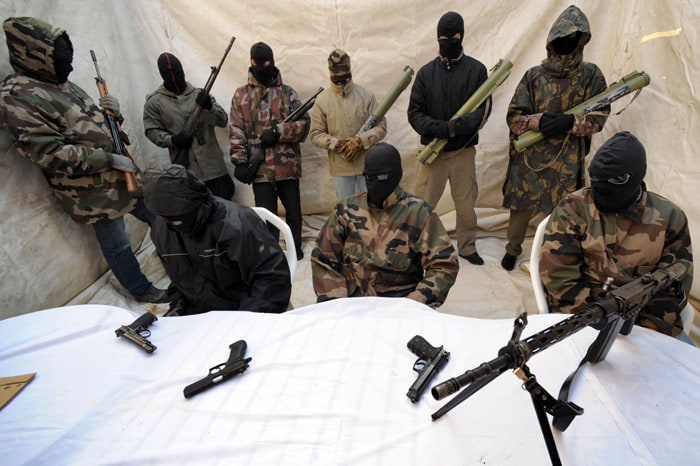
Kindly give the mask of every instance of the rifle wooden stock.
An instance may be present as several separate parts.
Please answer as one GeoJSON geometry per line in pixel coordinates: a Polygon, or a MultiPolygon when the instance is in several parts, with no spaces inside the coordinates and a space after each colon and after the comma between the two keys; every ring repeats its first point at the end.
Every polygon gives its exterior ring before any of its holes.
{"type": "MultiPolygon", "coordinates": [[[[650,83],[650,78],[644,71],[640,72],[634,71],[611,85],[600,93],[578,105],[564,112],[566,114],[585,114],[602,108],[608,105],[622,97],[636,90],[641,89],[650,83]]],[[[520,135],[514,142],[514,147],[517,152],[521,152],[531,145],[544,139],[543,133],[530,130],[520,135]]]]}
{"type": "MultiPolygon", "coordinates": [[[[122,141],[120,133],[121,129],[117,119],[118,115],[108,109],[104,109],[106,116],[106,120],[115,145],[115,152],[119,153],[129,158],[138,170],[138,166],[122,141]]],[[[95,79],[100,97],[103,97],[109,94],[105,80],[101,77],[97,63],[96,55],[93,50],[89,50],[95,67],[96,73],[95,79]]],[[[128,172],[123,172],[126,181],[127,191],[133,195],[141,195],[141,189],[134,173],[128,172]]]]}

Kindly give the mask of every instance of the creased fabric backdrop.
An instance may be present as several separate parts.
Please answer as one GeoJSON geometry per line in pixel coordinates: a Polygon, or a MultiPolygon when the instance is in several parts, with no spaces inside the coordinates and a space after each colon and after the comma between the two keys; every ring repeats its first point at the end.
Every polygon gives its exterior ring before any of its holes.
{"type": "MultiPolygon", "coordinates": [[[[466,2],[399,0],[369,1],[365,0],[227,1],[118,1],[78,0],[40,1],[0,0],[3,16],[34,16],[67,29],[75,48],[74,71],[69,78],[98,99],[89,49],[94,49],[110,92],[119,98],[132,143],[130,150],[144,169],[167,161],[165,153],[144,137],[142,119],[144,97],[161,83],[155,60],[161,52],[170,51],[182,60],[188,80],[197,87],[203,86],[232,36],[237,37],[211,93],[227,109],[235,89],[246,82],[250,45],[262,40],[272,47],[283,78],[305,100],[320,86],[328,87],[326,57],[334,47],[342,47],[351,55],[355,82],[372,90],[380,100],[399,78],[406,64],[417,70],[437,54],[436,23],[447,10],[456,10],[465,18],[465,51],[491,68],[503,57],[514,63],[510,78],[494,92],[492,116],[481,132],[477,159],[479,187],[479,223],[482,233],[503,235],[508,214],[501,206],[501,186],[506,172],[508,132],[504,113],[522,73],[545,58],[545,38],[555,18],[572,2],[556,0],[477,0],[466,2]]],[[[618,130],[630,130],[646,145],[650,167],[646,179],[649,189],[665,195],[686,210],[696,245],[700,228],[700,209],[696,201],[700,192],[700,168],[695,164],[700,147],[697,90],[700,86],[697,52],[691,45],[699,43],[700,3],[690,0],[629,0],[617,2],[593,0],[573,2],[585,12],[591,24],[592,39],[585,49],[584,59],[598,64],[610,84],[634,70],[648,72],[652,81],[632,104],[629,96],[612,105],[615,112],[630,104],[621,115],[611,116],[602,133],[594,137],[592,151],[618,130]]],[[[0,132],[0,223],[0,296],[4,309],[17,313],[63,305],[107,270],[91,229],[74,224],[58,207],[39,170],[14,151],[6,129],[0,132]]],[[[326,214],[336,200],[324,153],[306,141],[303,145],[302,205],[305,214],[326,214]]],[[[397,146],[404,158],[404,187],[413,190],[420,144],[406,117],[410,86],[387,113],[388,131],[385,141],[397,146]]],[[[237,183],[236,201],[249,205],[254,204],[251,187],[237,183]]],[[[135,246],[141,242],[146,229],[127,215],[129,229],[135,246]]],[[[0,78],[11,72],[4,39],[0,45],[0,78]]],[[[442,215],[454,209],[447,192],[437,208],[442,215]]],[[[220,131],[220,143],[227,153],[227,130],[220,131]]],[[[453,229],[453,216],[447,216],[446,225],[453,229]]],[[[700,296],[697,279],[692,294],[700,296]]]]}

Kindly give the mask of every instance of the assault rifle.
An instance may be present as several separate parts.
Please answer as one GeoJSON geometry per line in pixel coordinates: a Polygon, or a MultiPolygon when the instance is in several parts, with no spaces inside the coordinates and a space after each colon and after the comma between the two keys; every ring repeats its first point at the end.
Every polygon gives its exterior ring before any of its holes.
{"type": "MultiPolygon", "coordinates": [[[[235,40],[235,36],[232,37],[218,66],[211,66],[211,73],[205,85],[202,90],[205,94],[209,94],[225,60],[235,40]]],[[[191,137],[195,132],[202,109],[200,105],[196,104],[192,113],[185,124],[182,132],[191,137]]],[[[177,149],[173,158],[173,163],[181,165],[188,169],[189,165],[189,148],[177,148],[177,149]]]]}
{"type": "MultiPolygon", "coordinates": [[[[664,290],[683,277],[686,272],[686,264],[678,262],[667,268],[648,273],[624,285],[609,291],[606,296],[579,312],[523,340],[518,341],[521,333],[527,323],[527,314],[523,313],[515,320],[513,335],[508,344],[499,350],[498,357],[432,388],[431,392],[434,398],[440,400],[464,388],[462,392],[431,416],[436,420],[508,369],[520,370],[529,374],[526,364],[530,357],[559,342],[589,325],[597,326],[604,325],[598,337],[588,350],[586,361],[597,362],[604,360],[622,326],[628,321],[633,320],[657,292],[664,290]]],[[[563,431],[573,419],[573,416],[554,424],[558,429],[563,431]]]]}
{"type": "Polygon", "coordinates": [[[231,349],[228,361],[211,368],[208,375],[196,382],[185,387],[183,391],[185,398],[189,398],[207,389],[236,375],[244,372],[248,367],[248,365],[252,358],[244,358],[247,347],[245,340],[240,340],[228,346],[231,349]]]}
{"type": "MultiPolygon", "coordinates": [[[[650,83],[650,77],[644,72],[640,72],[634,71],[611,85],[600,93],[578,105],[564,112],[566,114],[586,114],[603,109],[620,98],[634,91],[640,92],[642,88],[650,83]]],[[[514,147],[517,152],[521,152],[531,145],[544,139],[543,133],[529,130],[518,137],[514,142],[514,147]]]]}
{"type": "Polygon", "coordinates": [[[123,337],[135,344],[145,351],[151,353],[158,348],[147,339],[150,337],[151,333],[148,327],[154,323],[157,319],[155,315],[149,312],[146,312],[139,317],[131,324],[127,326],[122,326],[114,331],[117,337],[123,337]]]}
{"type": "MultiPolygon", "coordinates": [[[[135,161],[127,149],[121,137],[121,129],[115,113],[111,110],[105,109],[105,117],[113,140],[115,145],[115,152],[130,158],[134,165],[138,169],[135,161]]],[[[96,71],[96,75],[95,79],[100,97],[103,97],[109,94],[106,84],[100,73],[96,57],[94,50],[91,49],[90,52],[94,66],[96,71]]],[[[126,184],[128,192],[134,195],[141,195],[141,190],[134,173],[128,172],[123,172],[125,177],[126,184]]]]}
{"type": "MultiPolygon", "coordinates": [[[[453,120],[466,115],[478,109],[482,104],[508,77],[513,64],[507,59],[500,59],[496,65],[491,70],[491,74],[487,79],[469,98],[451,118],[453,120]]],[[[422,164],[427,165],[431,164],[438,156],[447,144],[448,140],[435,138],[427,145],[422,149],[417,158],[422,164]]],[[[487,111],[485,118],[489,115],[487,111]]]]}
{"type": "Polygon", "coordinates": [[[448,361],[450,353],[443,349],[443,346],[438,347],[434,347],[427,342],[422,336],[416,335],[408,342],[407,346],[409,350],[419,357],[413,368],[419,375],[415,382],[412,384],[407,393],[407,397],[414,403],[418,401],[432,379],[448,361]]]}
{"type": "Polygon", "coordinates": [[[404,69],[402,75],[396,83],[385,96],[376,106],[373,110],[371,115],[367,119],[356,135],[358,136],[364,132],[369,130],[375,126],[377,122],[381,121],[384,116],[411,81],[414,71],[408,64],[404,69]]]}

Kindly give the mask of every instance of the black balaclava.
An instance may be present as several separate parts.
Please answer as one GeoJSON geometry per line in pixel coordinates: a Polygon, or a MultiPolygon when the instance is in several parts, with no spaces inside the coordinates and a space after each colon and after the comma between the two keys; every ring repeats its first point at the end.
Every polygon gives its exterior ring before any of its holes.
{"type": "Polygon", "coordinates": [[[179,95],[185,91],[186,87],[185,74],[181,64],[178,58],[172,54],[165,52],[160,55],[157,62],[159,71],[162,78],[164,87],[169,91],[179,95]]]}
{"type": "Polygon", "coordinates": [[[393,146],[389,144],[381,142],[373,146],[367,151],[363,175],[366,180],[368,200],[378,207],[382,207],[385,200],[397,187],[402,177],[402,171],[401,158],[397,149],[393,146]]]}
{"type": "Polygon", "coordinates": [[[628,131],[617,133],[604,143],[597,151],[589,167],[589,174],[591,181],[591,188],[596,206],[602,211],[621,212],[635,202],[639,197],[642,191],[641,187],[647,168],[645,149],[639,140],[628,131]]]}
{"type": "Polygon", "coordinates": [[[254,63],[251,63],[251,71],[256,80],[264,86],[269,86],[272,82],[274,78],[274,72],[275,68],[273,51],[268,45],[263,42],[257,42],[251,48],[250,55],[254,63]],[[269,61],[269,64],[265,64],[269,61]]]}
{"type": "Polygon", "coordinates": [[[444,59],[454,60],[460,57],[463,50],[462,45],[462,41],[464,37],[464,24],[462,16],[455,12],[450,11],[444,14],[440,19],[437,26],[437,37],[443,36],[447,39],[438,39],[440,54],[444,59]],[[457,33],[461,34],[459,38],[452,37],[457,33]]]}
{"type": "Polygon", "coordinates": [[[61,84],[66,82],[69,75],[73,69],[72,65],[73,57],[73,47],[67,33],[62,33],[54,42],[54,50],[53,54],[54,68],[56,74],[57,82],[61,84]]]}
{"type": "Polygon", "coordinates": [[[207,223],[215,207],[214,198],[205,183],[199,180],[182,166],[178,165],[171,165],[162,170],[151,169],[145,172],[143,177],[144,185],[143,191],[146,206],[160,216],[168,220],[170,228],[180,233],[191,235],[197,234],[207,223]],[[172,221],[182,221],[182,225],[173,225],[172,221]]]}

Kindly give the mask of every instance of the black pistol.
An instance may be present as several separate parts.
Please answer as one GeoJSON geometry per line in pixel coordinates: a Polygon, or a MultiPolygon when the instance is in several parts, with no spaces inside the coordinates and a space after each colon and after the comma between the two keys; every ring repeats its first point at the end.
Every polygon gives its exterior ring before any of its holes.
{"type": "Polygon", "coordinates": [[[412,384],[407,393],[407,397],[414,403],[418,401],[431,380],[441,369],[447,363],[450,353],[441,346],[436,348],[432,346],[420,335],[416,335],[408,342],[407,346],[409,350],[418,356],[418,360],[414,364],[413,370],[420,373],[416,381],[412,384]]]}
{"type": "Polygon", "coordinates": [[[228,361],[213,367],[209,369],[209,374],[203,378],[185,387],[183,391],[185,398],[189,398],[217,384],[245,371],[248,367],[248,365],[252,358],[242,358],[245,356],[247,345],[243,339],[229,345],[230,351],[230,355],[228,361]]]}
{"type": "Polygon", "coordinates": [[[155,351],[157,347],[151,343],[148,339],[152,333],[147,328],[154,323],[157,319],[155,315],[149,312],[146,312],[139,317],[131,324],[127,326],[122,326],[114,331],[117,337],[123,337],[137,345],[145,351],[151,353],[155,351]]]}

